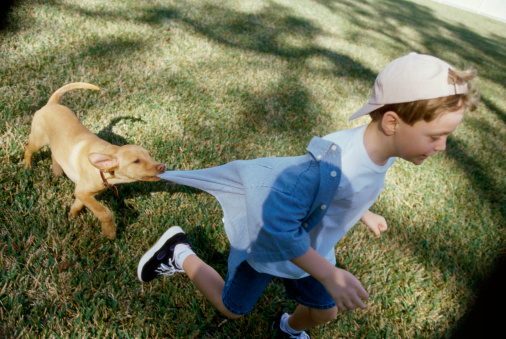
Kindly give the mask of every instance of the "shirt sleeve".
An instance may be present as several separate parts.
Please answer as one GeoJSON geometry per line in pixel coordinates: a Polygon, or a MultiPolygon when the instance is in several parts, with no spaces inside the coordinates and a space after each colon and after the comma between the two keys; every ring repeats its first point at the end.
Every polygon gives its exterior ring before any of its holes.
{"type": "Polygon", "coordinates": [[[310,246],[310,238],[303,225],[304,221],[307,217],[318,192],[320,182],[319,165],[316,161],[309,161],[286,169],[278,177],[270,188],[269,193],[261,208],[261,226],[256,240],[252,245],[252,251],[251,256],[258,262],[276,261],[293,259],[306,253],[310,246]]]}

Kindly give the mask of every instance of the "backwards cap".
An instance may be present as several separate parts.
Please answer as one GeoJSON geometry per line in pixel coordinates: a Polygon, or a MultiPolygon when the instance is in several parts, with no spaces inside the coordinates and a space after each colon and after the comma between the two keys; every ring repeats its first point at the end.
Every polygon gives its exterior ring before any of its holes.
{"type": "Polygon", "coordinates": [[[453,95],[467,93],[467,84],[448,84],[448,72],[451,67],[447,62],[429,55],[418,54],[413,52],[391,62],[380,72],[375,81],[371,98],[365,105],[351,116],[348,120],[352,120],[361,116],[366,115],[379,108],[388,104],[393,104],[438,98],[453,95]]]}

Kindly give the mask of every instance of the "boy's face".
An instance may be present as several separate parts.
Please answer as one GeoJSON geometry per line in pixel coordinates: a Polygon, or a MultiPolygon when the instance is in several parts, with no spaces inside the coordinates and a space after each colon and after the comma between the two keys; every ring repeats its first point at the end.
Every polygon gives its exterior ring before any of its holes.
{"type": "Polygon", "coordinates": [[[400,121],[395,134],[395,143],[397,152],[397,156],[418,165],[422,164],[424,160],[440,151],[445,150],[446,146],[447,137],[453,132],[464,117],[465,107],[463,104],[461,108],[454,112],[442,113],[434,120],[430,122],[426,122],[422,120],[417,122],[412,126],[400,121]]]}

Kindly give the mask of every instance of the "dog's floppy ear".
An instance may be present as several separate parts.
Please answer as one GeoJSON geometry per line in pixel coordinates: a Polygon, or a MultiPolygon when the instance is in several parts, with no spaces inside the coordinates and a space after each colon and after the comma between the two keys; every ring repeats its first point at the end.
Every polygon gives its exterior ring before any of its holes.
{"type": "Polygon", "coordinates": [[[108,172],[113,171],[117,168],[118,164],[118,162],[116,158],[112,156],[104,154],[96,153],[90,153],[89,155],[88,153],[88,158],[91,164],[95,167],[104,172],[108,172]]]}

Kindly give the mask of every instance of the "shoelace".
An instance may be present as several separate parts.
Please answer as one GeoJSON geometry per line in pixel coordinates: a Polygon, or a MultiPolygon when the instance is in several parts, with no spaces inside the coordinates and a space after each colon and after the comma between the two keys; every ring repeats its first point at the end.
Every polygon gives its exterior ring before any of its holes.
{"type": "Polygon", "coordinates": [[[159,267],[159,268],[154,271],[160,274],[160,275],[171,276],[175,274],[177,272],[184,272],[184,270],[180,269],[179,269],[174,265],[174,261],[171,259],[169,259],[168,265],[166,265],[162,263],[159,267]]]}

